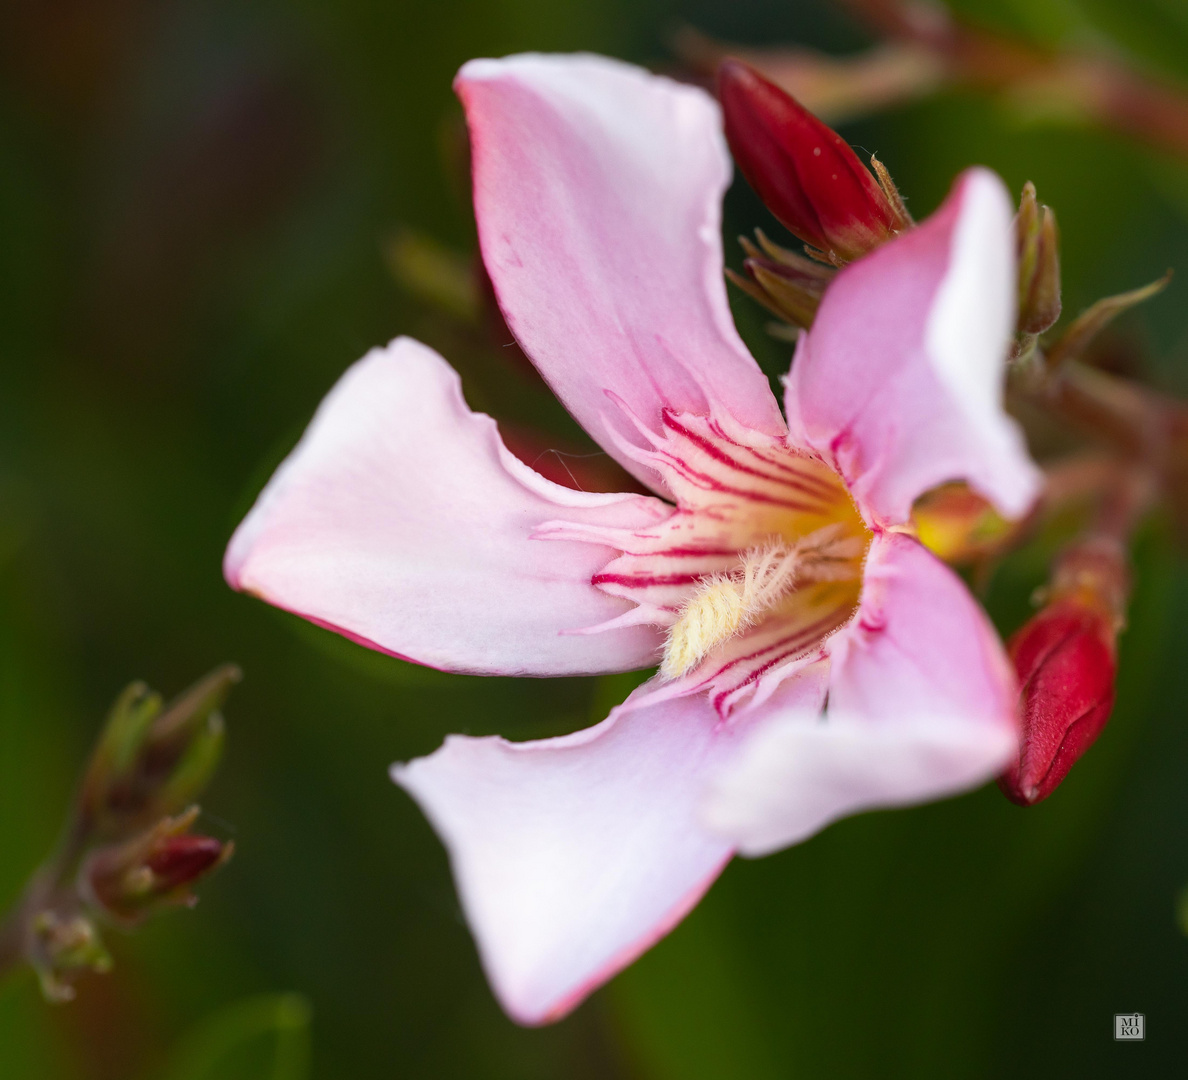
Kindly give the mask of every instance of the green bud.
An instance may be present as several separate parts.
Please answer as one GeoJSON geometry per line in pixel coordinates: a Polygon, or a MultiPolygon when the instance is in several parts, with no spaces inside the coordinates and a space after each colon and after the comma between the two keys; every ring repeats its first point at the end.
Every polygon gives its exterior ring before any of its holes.
{"type": "Polygon", "coordinates": [[[169,775],[159,789],[156,801],[161,813],[170,813],[191,803],[206,786],[214,772],[220,758],[224,742],[225,727],[221,713],[213,712],[204,718],[203,722],[193,733],[188,744],[169,775]]]}
{"type": "Polygon", "coordinates": [[[836,270],[792,252],[771,242],[761,230],[756,230],[757,246],[744,236],[739,239],[747,257],[744,261],[745,277],[727,268],[727,277],[783,321],[806,328],[811,326],[825,288],[836,274],[836,270]]]}
{"type": "Polygon", "coordinates": [[[114,703],[85,773],[80,800],[84,812],[90,819],[101,816],[109,793],[124,781],[134,767],[150,726],[160,711],[163,703],[160,695],[150,690],[144,682],[136,681],[127,686],[114,703]]]}
{"type": "Polygon", "coordinates": [[[233,665],[223,665],[210,673],[178,697],[152,724],[146,744],[144,779],[154,792],[153,816],[173,814],[188,806],[207,784],[219,760],[224,740],[224,723],[220,710],[232,688],[243,677],[240,669],[233,665]]]}
{"type": "Polygon", "coordinates": [[[186,807],[207,784],[219,759],[224,737],[224,725],[219,709],[241,674],[237,667],[226,664],[204,677],[162,709],[162,699],[141,683],[131,684],[116,701],[86,772],[79,799],[79,825],[102,839],[123,835],[186,807]]]}
{"type": "Polygon", "coordinates": [[[1029,181],[1024,187],[1016,222],[1016,232],[1018,256],[1018,331],[1025,335],[1038,335],[1053,326],[1061,314],[1061,283],[1058,235],[1055,216],[1051,208],[1037,204],[1035,186],[1029,181]]]}

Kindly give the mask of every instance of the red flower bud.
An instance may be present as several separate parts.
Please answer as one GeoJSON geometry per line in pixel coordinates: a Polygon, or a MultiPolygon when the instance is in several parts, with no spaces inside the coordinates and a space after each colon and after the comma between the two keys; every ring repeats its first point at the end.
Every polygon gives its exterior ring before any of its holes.
{"type": "Polygon", "coordinates": [[[143,834],[123,843],[103,848],[91,855],[82,868],[85,897],[117,922],[132,925],[156,911],[176,905],[190,906],[197,901],[190,887],[228,860],[233,852],[233,844],[187,832],[199,813],[195,806],[180,817],[163,819],[143,834]]]}
{"type": "Polygon", "coordinates": [[[1012,802],[1026,806],[1039,802],[1052,793],[1105,727],[1114,703],[1116,666],[1115,639],[1117,619],[1108,609],[1071,598],[1058,600],[1033,617],[1007,644],[1022,687],[1022,739],[1019,759],[999,779],[1000,788],[1012,802]]]}
{"type": "Polygon", "coordinates": [[[223,858],[225,844],[216,839],[199,835],[183,835],[170,838],[158,849],[146,858],[145,865],[153,876],[155,887],[161,892],[169,892],[194,882],[212,868],[223,858]]]}
{"type": "Polygon", "coordinates": [[[896,195],[892,201],[840,136],[802,107],[796,100],[739,60],[726,60],[718,68],[718,90],[724,113],[726,135],[736,163],[769,209],[793,234],[841,262],[851,260],[881,244],[909,223],[896,195]]]}

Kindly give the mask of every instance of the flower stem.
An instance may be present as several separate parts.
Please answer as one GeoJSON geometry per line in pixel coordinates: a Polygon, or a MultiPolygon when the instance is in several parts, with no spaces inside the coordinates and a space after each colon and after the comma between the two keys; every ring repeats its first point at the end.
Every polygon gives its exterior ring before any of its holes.
{"type": "Polygon", "coordinates": [[[1178,474],[1188,445],[1188,411],[1183,404],[1123,378],[1100,371],[1071,358],[1049,369],[1038,354],[1032,363],[1013,369],[1010,390],[1015,397],[1030,401],[1113,450],[1127,463],[1142,466],[1164,486],[1178,474]]]}
{"type": "Polygon", "coordinates": [[[1188,100],[1179,85],[1144,75],[1105,54],[1054,50],[995,33],[952,17],[942,5],[901,0],[843,0],[843,4],[885,38],[914,46],[938,61],[949,81],[1006,96],[1015,105],[1050,114],[1081,117],[1165,151],[1188,156],[1188,100]]]}

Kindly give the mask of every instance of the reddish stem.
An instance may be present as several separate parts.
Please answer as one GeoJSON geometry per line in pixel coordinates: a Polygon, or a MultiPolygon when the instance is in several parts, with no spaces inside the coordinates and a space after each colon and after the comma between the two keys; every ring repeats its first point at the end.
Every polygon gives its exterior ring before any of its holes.
{"type": "Polygon", "coordinates": [[[1034,94],[1037,99],[1055,100],[1103,125],[1137,138],[1153,146],[1188,156],[1188,93],[1176,85],[1145,76],[1108,57],[1050,50],[962,23],[934,4],[893,0],[839,0],[881,35],[920,46],[943,62],[950,80],[984,90],[1034,94]]]}

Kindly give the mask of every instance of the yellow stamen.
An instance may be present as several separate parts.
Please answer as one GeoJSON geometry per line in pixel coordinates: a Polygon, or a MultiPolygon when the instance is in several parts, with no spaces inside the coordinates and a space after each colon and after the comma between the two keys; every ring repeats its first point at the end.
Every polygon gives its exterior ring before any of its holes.
{"type": "Polygon", "coordinates": [[[716,645],[732,637],[739,627],[745,613],[745,607],[742,584],[728,577],[714,577],[704,582],[686,604],[679,619],[670,630],[660,671],[664,678],[676,678],[691,669],[716,645]]]}
{"type": "Polygon", "coordinates": [[[839,525],[831,524],[790,545],[773,544],[741,552],[741,567],[732,574],[717,574],[703,580],[685,604],[676,622],[670,629],[660,670],[661,676],[668,679],[680,677],[696,666],[709,652],[755,622],[800,584],[810,581],[847,580],[861,573],[857,561],[865,546],[861,537],[846,536],[839,525]]]}

